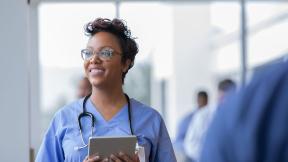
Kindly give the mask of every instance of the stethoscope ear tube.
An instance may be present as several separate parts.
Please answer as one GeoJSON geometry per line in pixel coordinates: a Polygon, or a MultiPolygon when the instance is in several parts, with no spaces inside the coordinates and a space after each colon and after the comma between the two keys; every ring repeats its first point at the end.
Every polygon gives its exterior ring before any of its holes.
{"type": "Polygon", "coordinates": [[[95,118],[93,114],[89,112],[82,112],[78,117],[78,124],[81,131],[82,131],[82,127],[81,118],[86,116],[90,118],[91,120],[91,127],[94,128],[95,120],[95,118]]]}
{"type": "Polygon", "coordinates": [[[81,131],[82,131],[82,127],[81,118],[86,116],[90,117],[91,121],[91,127],[94,128],[95,120],[95,118],[93,114],[89,112],[87,112],[86,107],[85,105],[87,101],[91,95],[91,93],[84,98],[82,108],[83,108],[83,112],[79,114],[78,119],[78,123],[80,130],[81,131]]]}
{"type": "Polygon", "coordinates": [[[131,110],[130,99],[128,95],[126,93],[125,95],[128,105],[128,116],[129,120],[130,128],[131,135],[135,135],[134,134],[132,127],[132,123],[131,118],[132,120],[131,115],[131,110]]]}

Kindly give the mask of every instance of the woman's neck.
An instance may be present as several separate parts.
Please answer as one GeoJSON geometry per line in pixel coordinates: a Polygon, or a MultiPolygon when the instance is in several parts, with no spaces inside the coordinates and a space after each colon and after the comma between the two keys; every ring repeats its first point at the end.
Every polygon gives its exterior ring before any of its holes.
{"type": "Polygon", "coordinates": [[[117,114],[123,106],[127,104],[127,103],[122,87],[120,88],[109,88],[109,90],[105,89],[105,90],[93,87],[91,98],[91,100],[94,105],[98,111],[99,111],[106,121],[107,121],[114,117],[113,116],[117,114]]]}

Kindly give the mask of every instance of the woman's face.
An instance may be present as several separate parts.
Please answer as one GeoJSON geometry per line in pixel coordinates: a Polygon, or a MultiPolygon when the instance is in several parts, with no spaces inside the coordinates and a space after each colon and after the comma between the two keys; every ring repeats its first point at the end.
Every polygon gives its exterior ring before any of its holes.
{"type": "Polygon", "coordinates": [[[92,51],[93,51],[94,55],[90,59],[86,60],[84,60],[84,67],[86,75],[90,82],[94,87],[101,86],[113,85],[118,84],[122,85],[122,73],[128,70],[129,65],[130,61],[127,60],[126,63],[122,63],[121,59],[122,55],[122,51],[119,43],[117,37],[110,33],[106,32],[100,32],[98,33],[97,33],[89,39],[88,43],[86,48],[92,51]],[[112,57],[109,59],[102,59],[95,53],[99,53],[101,50],[109,48],[113,50],[112,57]]]}

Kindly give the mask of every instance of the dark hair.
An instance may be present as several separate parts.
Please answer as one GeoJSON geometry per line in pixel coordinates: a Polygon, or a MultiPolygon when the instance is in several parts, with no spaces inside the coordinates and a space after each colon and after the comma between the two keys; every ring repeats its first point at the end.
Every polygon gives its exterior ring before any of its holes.
{"type": "Polygon", "coordinates": [[[221,81],[220,81],[218,85],[218,90],[220,90],[224,92],[231,91],[229,90],[234,90],[236,89],[236,85],[234,81],[230,79],[225,79],[221,81]]]}
{"type": "Polygon", "coordinates": [[[197,95],[198,97],[202,97],[206,99],[207,101],[208,99],[208,95],[206,91],[199,91],[197,95]]]}
{"type": "Polygon", "coordinates": [[[125,63],[127,59],[131,60],[131,64],[129,66],[128,70],[122,74],[122,83],[124,83],[124,79],[129,69],[134,66],[134,61],[135,57],[138,52],[138,46],[136,42],[135,43],[135,38],[131,36],[131,32],[128,28],[125,22],[122,20],[115,18],[112,20],[105,18],[98,18],[93,21],[85,25],[85,34],[91,37],[97,33],[100,32],[106,32],[110,33],[114,35],[118,38],[119,42],[122,52],[122,62],[125,63]]]}

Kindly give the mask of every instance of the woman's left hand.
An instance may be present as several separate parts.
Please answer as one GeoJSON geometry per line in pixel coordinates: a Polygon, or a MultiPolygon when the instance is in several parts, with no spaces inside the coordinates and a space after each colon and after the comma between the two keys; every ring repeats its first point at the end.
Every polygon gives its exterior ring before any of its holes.
{"type": "Polygon", "coordinates": [[[118,155],[111,154],[113,155],[109,156],[111,157],[109,158],[115,162],[140,162],[140,161],[137,154],[136,154],[132,157],[128,156],[128,155],[121,152],[120,151],[118,155]]]}

